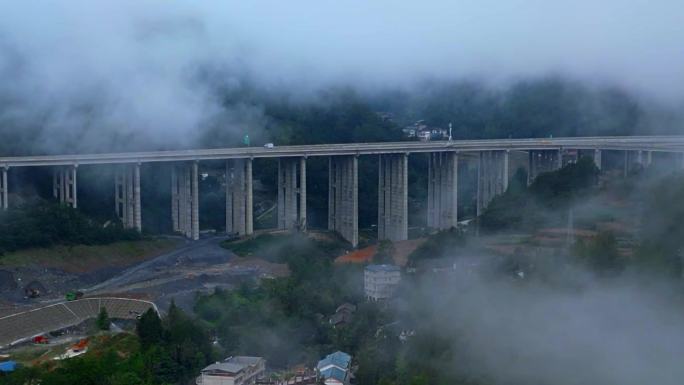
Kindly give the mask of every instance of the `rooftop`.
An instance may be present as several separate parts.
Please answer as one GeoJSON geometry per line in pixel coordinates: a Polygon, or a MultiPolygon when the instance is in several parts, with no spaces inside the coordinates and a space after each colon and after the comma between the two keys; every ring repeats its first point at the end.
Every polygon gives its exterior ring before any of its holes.
{"type": "Polygon", "coordinates": [[[323,359],[318,362],[317,369],[321,370],[322,369],[332,365],[342,369],[348,369],[350,365],[351,361],[351,357],[349,354],[339,351],[333,353],[328,355],[323,359]]]}
{"type": "Polygon", "coordinates": [[[397,272],[401,270],[398,266],[386,264],[381,264],[379,265],[368,265],[366,268],[367,271],[376,272],[397,272]]]}
{"type": "Polygon", "coordinates": [[[344,383],[346,379],[347,375],[347,371],[333,366],[327,369],[320,372],[321,376],[325,379],[333,378],[339,381],[344,383]]]}
{"type": "Polygon", "coordinates": [[[234,374],[236,374],[243,370],[247,367],[258,364],[263,358],[259,357],[241,356],[237,356],[233,357],[230,357],[221,362],[217,362],[206,367],[201,372],[210,372],[219,371],[234,374]]]}

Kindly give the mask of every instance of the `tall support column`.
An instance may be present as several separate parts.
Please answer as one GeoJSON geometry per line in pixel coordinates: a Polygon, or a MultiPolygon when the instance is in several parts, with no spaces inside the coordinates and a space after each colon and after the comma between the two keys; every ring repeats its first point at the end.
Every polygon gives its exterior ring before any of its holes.
{"type": "Polygon", "coordinates": [[[198,162],[192,162],[192,187],[192,196],[191,201],[192,205],[191,222],[191,238],[194,240],[199,240],[199,177],[198,162]]]}
{"type": "Polygon", "coordinates": [[[253,235],[253,183],[252,176],[253,160],[250,158],[246,160],[246,171],[245,169],[246,176],[246,207],[246,235],[253,235]]]}
{"type": "Polygon", "coordinates": [[[286,195],[284,182],[286,178],[284,177],[285,167],[284,160],[279,158],[278,161],[278,167],[277,184],[278,188],[277,197],[277,213],[278,229],[286,229],[285,204],[285,195],[286,195]]]}
{"type": "Polygon", "coordinates": [[[400,240],[404,240],[408,239],[408,154],[406,153],[401,155],[401,181],[400,202],[401,218],[399,238],[400,240]]]}
{"type": "Polygon", "coordinates": [[[297,171],[298,165],[296,160],[293,159],[288,162],[287,183],[288,192],[287,197],[288,201],[286,205],[287,211],[287,223],[288,228],[295,229],[297,226],[298,215],[297,210],[297,171]]]}
{"type": "Polygon", "coordinates": [[[505,192],[508,184],[508,164],[506,151],[481,151],[478,169],[478,185],[477,208],[477,216],[481,215],[485,209],[494,197],[505,192]]]}
{"type": "Polygon", "coordinates": [[[353,156],[351,160],[352,168],[352,216],[352,244],[355,248],[357,246],[359,241],[358,226],[358,156],[353,156]]]}
{"type": "Polygon", "coordinates": [[[334,230],[335,226],[334,227],[335,215],[334,211],[335,183],[335,178],[333,166],[333,158],[329,156],[328,161],[328,230],[334,230]]]}
{"type": "Polygon", "coordinates": [[[129,228],[135,228],[134,209],[135,204],[134,199],[134,191],[133,174],[129,166],[125,166],[126,190],[126,200],[127,204],[126,213],[126,222],[129,228]]]}
{"type": "Polygon", "coordinates": [[[226,233],[232,232],[241,235],[251,235],[254,231],[252,204],[252,159],[235,159],[226,161],[226,233]]]}
{"type": "MultiPolygon", "coordinates": [[[[134,228],[141,231],[141,214],[139,213],[141,209],[139,196],[140,192],[139,177],[139,171],[135,165],[120,165],[115,174],[115,206],[117,214],[125,228],[134,228]]],[[[71,199],[75,199],[75,191],[74,195],[71,199]]],[[[76,186],[74,182],[73,186],[76,186]]]]}
{"type": "Polygon", "coordinates": [[[408,158],[407,154],[390,154],[380,156],[378,181],[379,185],[378,196],[378,239],[386,239],[394,241],[404,240],[408,238],[407,171],[407,162],[408,158]]]}
{"type": "Polygon", "coordinates": [[[232,170],[230,161],[226,161],[224,174],[225,186],[225,230],[226,234],[231,234],[234,232],[233,227],[233,206],[232,193],[233,187],[232,170]]]}
{"type": "Polygon", "coordinates": [[[334,226],[333,230],[340,232],[342,229],[342,200],[343,196],[342,192],[343,190],[342,183],[343,183],[341,162],[337,159],[334,159],[333,166],[335,180],[334,183],[335,186],[334,191],[335,195],[334,200],[334,226]]]}
{"type": "Polygon", "coordinates": [[[178,201],[178,179],[176,171],[176,167],[174,164],[171,168],[171,208],[172,224],[172,228],[173,232],[177,232],[179,230],[178,221],[178,214],[179,210],[178,201]]]}
{"type": "Polygon", "coordinates": [[[52,171],[53,191],[53,198],[57,199],[59,195],[59,189],[58,178],[58,174],[56,169],[53,169],[52,171]]]}
{"type": "Polygon", "coordinates": [[[278,227],[282,229],[297,229],[304,230],[306,225],[306,160],[304,156],[303,158],[284,158],[279,160],[278,179],[278,227]]]}
{"type": "Polygon", "coordinates": [[[232,224],[233,232],[236,232],[240,235],[246,235],[246,182],[245,173],[246,165],[244,159],[235,159],[233,164],[232,181],[232,207],[233,215],[232,224]]]}
{"type": "Polygon", "coordinates": [[[78,206],[78,200],[77,175],[77,165],[73,165],[70,170],[71,174],[71,187],[72,191],[71,198],[71,203],[73,208],[77,208],[78,206]]]}
{"type": "Polygon", "coordinates": [[[445,170],[448,174],[448,185],[445,192],[447,196],[445,208],[447,212],[447,221],[444,225],[445,228],[457,227],[458,223],[458,154],[454,151],[449,153],[445,153],[445,158],[446,166],[445,170]]]}
{"type": "Polygon", "coordinates": [[[384,234],[382,239],[387,239],[389,236],[392,224],[392,192],[392,186],[391,163],[392,165],[391,155],[385,155],[383,161],[383,170],[384,186],[383,193],[384,197],[383,199],[384,209],[383,207],[384,215],[384,224],[383,222],[384,230],[384,234]]]}
{"type": "Polygon", "coordinates": [[[300,160],[300,177],[299,200],[299,227],[301,231],[306,231],[307,227],[307,187],[306,164],[307,158],[303,156],[300,160]]]}
{"type": "MultiPolygon", "coordinates": [[[[440,230],[447,229],[457,226],[458,220],[458,154],[454,152],[430,153],[429,167],[428,190],[428,227],[440,230]]],[[[478,191],[484,191],[485,186],[478,185],[478,191]]],[[[487,160],[483,158],[479,162],[484,162],[487,160]]]]}
{"type": "Polygon", "coordinates": [[[477,191],[476,214],[478,217],[482,214],[485,198],[486,200],[485,187],[486,189],[485,180],[487,166],[486,163],[486,152],[479,152],[478,171],[478,186],[477,191]]]}
{"type": "Polygon", "coordinates": [[[356,156],[336,156],[331,158],[329,165],[329,171],[330,179],[333,181],[329,193],[329,197],[331,197],[332,204],[329,203],[329,222],[330,230],[338,232],[342,237],[348,241],[355,247],[358,245],[358,160],[356,156]]]}
{"type": "Polygon", "coordinates": [[[433,195],[434,183],[434,167],[433,162],[434,154],[430,153],[428,160],[428,183],[427,192],[428,196],[427,211],[427,228],[434,228],[433,215],[434,217],[434,199],[433,195]]]}
{"type": "MultiPolygon", "coordinates": [[[[502,154],[503,158],[503,162],[502,171],[503,175],[502,179],[503,187],[503,192],[507,191],[509,183],[510,177],[509,173],[510,165],[510,150],[505,150],[502,154]]],[[[562,165],[562,156],[559,151],[559,161],[562,165]]]]}
{"type": "Polygon", "coordinates": [[[377,235],[378,239],[385,239],[385,206],[385,188],[384,171],[385,167],[383,167],[384,157],[380,153],[378,161],[378,212],[377,235]]]}
{"type": "Polygon", "coordinates": [[[2,167],[2,174],[0,178],[0,208],[4,210],[8,210],[8,167],[2,167]]]}
{"type": "Polygon", "coordinates": [[[184,233],[186,237],[192,239],[192,203],[193,199],[192,192],[192,167],[187,164],[185,164],[183,168],[184,180],[183,192],[184,196],[184,204],[183,223],[184,233]]]}
{"type": "Polygon", "coordinates": [[[396,161],[396,156],[394,156],[390,165],[391,179],[391,192],[392,196],[391,203],[391,231],[389,235],[391,240],[396,240],[397,236],[400,218],[399,216],[398,199],[398,195],[400,190],[399,183],[399,176],[400,172],[399,167],[399,162],[396,161]]]}
{"type": "Polygon", "coordinates": [[[598,170],[601,170],[602,168],[602,154],[600,149],[595,149],[593,159],[596,166],[598,170]]]}
{"type": "MultiPolygon", "coordinates": [[[[142,222],[141,217],[142,213],[141,208],[141,197],[140,174],[140,164],[135,164],[133,167],[133,180],[134,188],[133,186],[134,194],[133,200],[134,210],[134,226],[137,231],[140,232],[142,231],[142,222]]],[[[76,201],[76,195],[74,191],[74,203],[76,201]]],[[[74,190],[76,186],[74,178],[74,190]]]]}
{"type": "MultiPolygon", "coordinates": [[[[115,210],[116,216],[120,219],[124,219],[123,212],[123,181],[122,176],[119,170],[117,169],[114,176],[115,198],[115,210]]],[[[55,173],[53,171],[53,195],[56,197],[58,193],[57,190],[57,178],[55,173]]]]}
{"type": "Polygon", "coordinates": [[[177,171],[178,205],[178,232],[184,235],[186,235],[187,224],[186,220],[187,208],[186,210],[187,204],[186,177],[186,168],[184,164],[176,166],[177,171]]]}
{"type": "Polygon", "coordinates": [[[58,170],[59,190],[59,197],[60,203],[64,203],[66,199],[66,185],[64,169],[61,166],[58,170]]]}
{"type": "Polygon", "coordinates": [[[554,171],[562,168],[563,162],[563,158],[562,156],[563,152],[562,148],[557,150],[529,150],[528,180],[528,184],[531,184],[536,178],[536,177],[542,173],[554,171]]]}

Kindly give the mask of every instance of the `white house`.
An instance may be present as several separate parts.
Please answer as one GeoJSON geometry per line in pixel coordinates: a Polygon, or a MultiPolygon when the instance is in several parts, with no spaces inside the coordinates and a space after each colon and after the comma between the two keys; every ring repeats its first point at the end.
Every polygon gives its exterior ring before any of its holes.
{"type": "Polygon", "coordinates": [[[365,268],[364,275],[364,289],[367,299],[376,301],[387,299],[392,297],[401,280],[401,272],[398,266],[383,264],[381,265],[370,265],[365,268]]]}
{"type": "Polygon", "coordinates": [[[220,362],[217,362],[208,366],[202,370],[200,375],[196,380],[197,385],[244,385],[253,384],[265,373],[265,360],[260,357],[237,356],[235,357],[230,357],[220,362]]]}

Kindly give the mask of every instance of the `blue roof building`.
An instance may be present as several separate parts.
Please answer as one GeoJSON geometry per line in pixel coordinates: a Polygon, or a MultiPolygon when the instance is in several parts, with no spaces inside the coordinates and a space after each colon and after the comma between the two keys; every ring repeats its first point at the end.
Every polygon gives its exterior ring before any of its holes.
{"type": "Polygon", "coordinates": [[[351,366],[351,357],[349,354],[339,351],[338,351],[328,355],[318,362],[317,369],[319,377],[323,379],[326,385],[348,384],[350,376],[349,374],[349,370],[351,366]]]}
{"type": "Polygon", "coordinates": [[[14,361],[6,361],[0,363],[0,372],[5,373],[7,373],[12,372],[16,370],[17,363],[14,361]]]}

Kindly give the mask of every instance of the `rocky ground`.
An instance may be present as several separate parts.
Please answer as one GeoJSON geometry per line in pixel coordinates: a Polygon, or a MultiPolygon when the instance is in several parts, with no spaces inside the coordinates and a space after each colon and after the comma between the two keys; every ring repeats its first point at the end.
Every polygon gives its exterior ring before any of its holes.
{"type": "Polygon", "coordinates": [[[216,287],[231,288],[245,281],[284,275],[288,274],[286,266],[267,262],[258,258],[241,258],[219,245],[226,237],[214,236],[194,242],[182,242],[177,248],[128,267],[111,267],[77,273],[55,268],[49,268],[32,265],[12,267],[4,266],[0,268],[0,317],[14,312],[63,300],[66,292],[70,290],[79,290],[84,292],[86,296],[99,296],[106,295],[145,298],[153,300],[163,311],[173,299],[181,307],[190,310],[196,293],[212,291],[216,287]],[[29,282],[41,288],[41,297],[33,299],[26,298],[24,288],[29,282]]]}

